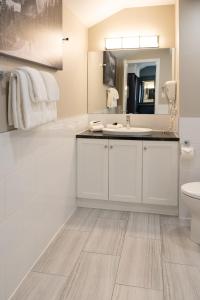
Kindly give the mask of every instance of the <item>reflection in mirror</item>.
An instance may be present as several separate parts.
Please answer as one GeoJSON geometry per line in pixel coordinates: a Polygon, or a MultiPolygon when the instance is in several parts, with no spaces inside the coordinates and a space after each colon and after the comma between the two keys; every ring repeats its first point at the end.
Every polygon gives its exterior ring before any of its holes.
{"type": "Polygon", "coordinates": [[[173,79],[173,49],[142,49],[138,50],[124,50],[97,52],[88,52],[88,113],[109,113],[142,114],[168,114],[169,109],[166,97],[162,92],[162,87],[166,81],[169,81],[173,79]]]}

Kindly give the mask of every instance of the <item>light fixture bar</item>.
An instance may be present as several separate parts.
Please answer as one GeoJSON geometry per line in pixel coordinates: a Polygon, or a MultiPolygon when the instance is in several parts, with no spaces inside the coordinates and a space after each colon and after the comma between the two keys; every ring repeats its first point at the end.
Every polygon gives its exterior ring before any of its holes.
{"type": "Polygon", "coordinates": [[[139,48],[140,44],[139,36],[134,36],[136,37],[123,37],[122,40],[122,48],[125,49],[134,49],[139,48]]]}
{"type": "Polygon", "coordinates": [[[158,48],[159,46],[159,37],[157,36],[141,36],[139,37],[140,39],[140,48],[158,48]]]}
{"type": "Polygon", "coordinates": [[[149,48],[158,48],[159,46],[159,36],[154,35],[152,36],[140,36],[126,37],[110,38],[106,38],[105,41],[105,48],[106,50],[125,49],[130,49],[149,48]]]}
{"type": "Polygon", "coordinates": [[[105,41],[105,47],[107,50],[110,49],[121,49],[122,47],[122,38],[106,38],[105,41]]]}

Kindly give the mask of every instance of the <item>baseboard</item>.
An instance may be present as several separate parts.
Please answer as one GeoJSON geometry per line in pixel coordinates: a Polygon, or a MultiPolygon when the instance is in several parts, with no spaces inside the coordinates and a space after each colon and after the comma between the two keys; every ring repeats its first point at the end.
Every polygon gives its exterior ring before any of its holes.
{"type": "Polygon", "coordinates": [[[66,223],[73,214],[76,209],[76,207],[72,209],[69,214],[65,221],[56,232],[48,243],[39,256],[32,265],[30,269],[27,272],[14,291],[11,295],[12,296],[9,296],[8,300],[11,300],[14,295],[17,291],[18,289],[29,274],[33,268],[37,263],[42,256],[50,245],[55,238],[63,228],[64,227],[66,223]]]}
{"type": "Polygon", "coordinates": [[[178,216],[178,207],[172,206],[163,206],[153,205],[143,204],[131,203],[127,203],[112,201],[97,200],[89,199],[82,199],[78,198],[77,201],[77,206],[80,207],[95,208],[112,210],[129,211],[134,212],[149,213],[160,214],[165,215],[178,216]]]}

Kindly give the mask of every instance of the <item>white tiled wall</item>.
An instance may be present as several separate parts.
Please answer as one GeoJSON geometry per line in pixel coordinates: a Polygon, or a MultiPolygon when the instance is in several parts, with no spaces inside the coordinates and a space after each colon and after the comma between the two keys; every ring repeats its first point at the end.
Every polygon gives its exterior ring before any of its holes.
{"type": "Polygon", "coordinates": [[[8,133],[0,134],[0,300],[4,300],[8,298],[23,278],[54,235],[73,211],[75,207],[75,157],[76,153],[75,148],[75,133],[82,131],[87,126],[88,120],[88,116],[80,116],[49,124],[34,130],[26,132],[16,131],[8,133]]]}
{"type": "MultiPolygon", "coordinates": [[[[180,184],[182,184],[193,181],[200,181],[200,118],[181,118],[180,121],[180,132],[181,144],[185,141],[189,141],[192,147],[194,147],[194,156],[193,158],[189,160],[181,159],[180,168],[180,184]]],[[[190,217],[188,209],[185,206],[182,201],[184,196],[180,194],[180,217],[185,218],[190,217]]]]}

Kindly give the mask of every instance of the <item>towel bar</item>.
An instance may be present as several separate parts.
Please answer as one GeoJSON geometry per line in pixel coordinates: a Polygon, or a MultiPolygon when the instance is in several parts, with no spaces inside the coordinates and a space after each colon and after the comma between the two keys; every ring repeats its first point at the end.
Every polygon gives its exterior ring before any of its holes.
{"type": "Polygon", "coordinates": [[[8,92],[8,82],[11,72],[6,70],[0,69],[0,133],[10,131],[15,129],[13,127],[8,125],[7,115],[8,115],[7,109],[8,105],[8,96],[7,98],[8,92]],[[2,81],[5,79],[5,82],[2,81]]]}
{"type": "Polygon", "coordinates": [[[4,78],[4,77],[9,75],[10,77],[11,72],[7,71],[0,70],[0,80],[3,80],[4,78]]]}

